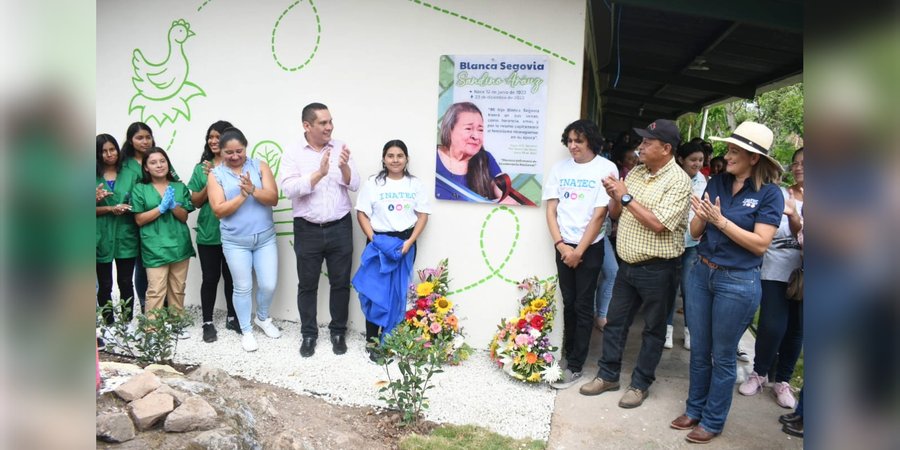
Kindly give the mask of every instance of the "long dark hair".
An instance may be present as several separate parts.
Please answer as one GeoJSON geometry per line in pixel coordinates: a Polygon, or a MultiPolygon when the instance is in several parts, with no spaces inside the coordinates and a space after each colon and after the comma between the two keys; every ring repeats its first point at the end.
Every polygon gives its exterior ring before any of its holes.
{"type": "Polygon", "coordinates": [[[494,183],[490,175],[488,152],[482,147],[468,162],[468,166],[466,176],[466,182],[469,188],[480,195],[488,199],[495,199],[496,195],[493,189],[494,183]]]}
{"type": "Polygon", "coordinates": [[[389,149],[393,147],[400,148],[406,157],[407,159],[407,165],[404,169],[404,176],[408,177],[412,177],[408,170],[408,162],[409,158],[407,146],[402,140],[397,139],[388,141],[384,146],[382,153],[382,170],[375,177],[376,183],[380,182],[381,186],[385,184],[385,179],[387,175],[387,170],[383,161],[389,149]]]}
{"type": "Polygon", "coordinates": [[[119,145],[115,138],[109,134],[98,134],[96,138],[96,176],[101,178],[105,169],[105,164],[103,161],[103,147],[107,142],[112,143],[116,150],[117,156],[117,160],[115,166],[116,173],[119,173],[122,166],[123,159],[121,150],[119,145]]]}
{"type": "Polygon", "coordinates": [[[212,151],[208,143],[211,132],[214,131],[218,132],[221,139],[221,136],[227,128],[233,128],[233,125],[227,121],[220,120],[210,125],[205,135],[204,148],[200,162],[211,161],[214,159],[215,155],[212,151]]]}
{"type": "Polygon", "coordinates": [[[154,147],[156,142],[151,128],[146,124],[142,122],[134,122],[127,128],[125,141],[122,146],[121,150],[124,154],[126,158],[135,158],[135,149],[132,143],[133,138],[140,130],[145,130],[150,134],[153,139],[154,147]]]}
{"type": "MultiPolygon", "coordinates": [[[[466,184],[471,190],[488,199],[495,199],[494,184],[493,180],[490,175],[489,164],[489,160],[487,152],[483,147],[467,162],[466,184]]],[[[477,106],[470,102],[459,102],[451,105],[445,113],[441,122],[440,138],[442,147],[450,148],[450,138],[452,130],[457,124],[460,114],[465,112],[476,113],[483,118],[483,114],[477,106]]]]}
{"type": "Polygon", "coordinates": [[[146,153],[142,161],[142,176],[141,183],[148,184],[153,180],[147,170],[147,161],[152,154],[159,153],[165,158],[169,169],[166,174],[166,179],[171,182],[176,180],[172,174],[172,170],[173,170],[170,159],[165,151],[158,147],[154,147],[146,153]]]}

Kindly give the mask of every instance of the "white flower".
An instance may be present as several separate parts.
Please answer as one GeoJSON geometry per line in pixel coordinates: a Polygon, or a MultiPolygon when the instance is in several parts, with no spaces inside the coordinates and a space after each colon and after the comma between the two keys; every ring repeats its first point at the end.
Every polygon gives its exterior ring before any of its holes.
{"type": "Polygon", "coordinates": [[[458,335],[454,338],[453,342],[453,346],[456,350],[457,349],[461,348],[465,341],[464,337],[462,335],[458,335]]]}
{"type": "Polygon", "coordinates": [[[500,361],[503,365],[503,370],[510,374],[512,374],[513,370],[513,359],[511,356],[507,355],[503,355],[503,356],[500,360],[500,361]]]}
{"type": "Polygon", "coordinates": [[[541,331],[534,328],[530,328],[532,329],[529,332],[530,336],[536,339],[540,337],[541,337],[542,332],[541,331]]]}
{"type": "Polygon", "coordinates": [[[561,376],[561,371],[558,363],[555,361],[541,371],[541,375],[543,380],[549,383],[552,383],[558,380],[561,376]]]}

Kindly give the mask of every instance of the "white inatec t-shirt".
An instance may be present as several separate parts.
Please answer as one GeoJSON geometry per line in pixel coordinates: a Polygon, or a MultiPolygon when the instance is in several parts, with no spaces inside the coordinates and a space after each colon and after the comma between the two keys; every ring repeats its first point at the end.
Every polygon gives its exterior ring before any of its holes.
{"type": "Polygon", "coordinates": [[[377,232],[387,232],[404,231],[414,226],[417,220],[417,212],[431,214],[431,210],[427,195],[423,191],[423,186],[419,179],[407,176],[399,180],[394,180],[387,177],[383,180],[376,181],[376,177],[372,176],[364,182],[360,189],[357,199],[356,209],[366,214],[370,220],[373,230],[377,232]]]}
{"type": "MultiPolygon", "coordinates": [[[[581,164],[577,163],[571,158],[557,163],[551,171],[543,187],[542,200],[558,199],[559,203],[557,207],[557,222],[564,242],[578,245],[593,214],[596,207],[608,207],[610,198],[603,187],[601,180],[611,174],[618,175],[618,169],[612,162],[598,155],[589,162],[581,164]]],[[[598,236],[592,243],[596,243],[605,236],[605,230],[601,230],[598,236]]]]}

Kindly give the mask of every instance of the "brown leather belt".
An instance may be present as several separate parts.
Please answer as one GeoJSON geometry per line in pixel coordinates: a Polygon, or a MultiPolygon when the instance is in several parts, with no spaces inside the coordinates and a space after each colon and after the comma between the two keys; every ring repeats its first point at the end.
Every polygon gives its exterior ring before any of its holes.
{"type": "Polygon", "coordinates": [[[712,269],[716,270],[721,268],[722,267],[717,264],[712,262],[706,258],[702,256],[699,256],[700,261],[712,269]]]}

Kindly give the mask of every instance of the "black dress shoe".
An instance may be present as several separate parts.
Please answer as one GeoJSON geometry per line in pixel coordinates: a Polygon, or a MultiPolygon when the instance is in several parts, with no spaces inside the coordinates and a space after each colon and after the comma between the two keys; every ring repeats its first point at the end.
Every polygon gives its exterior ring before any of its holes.
{"type": "Polygon", "coordinates": [[[804,427],[803,422],[801,417],[801,421],[789,423],[783,425],[782,431],[787,434],[798,437],[803,438],[803,434],[804,427]]]}
{"type": "Polygon", "coordinates": [[[782,424],[794,423],[799,422],[803,420],[803,416],[795,413],[791,413],[787,414],[779,416],[779,422],[782,424]]]}
{"type": "Polygon", "coordinates": [[[347,352],[347,347],[344,335],[332,335],[331,340],[333,347],[333,351],[335,355],[341,355],[347,352]]]}
{"type": "Polygon", "coordinates": [[[313,337],[303,337],[300,349],[300,354],[302,358],[311,357],[315,352],[317,338],[313,337]]]}

